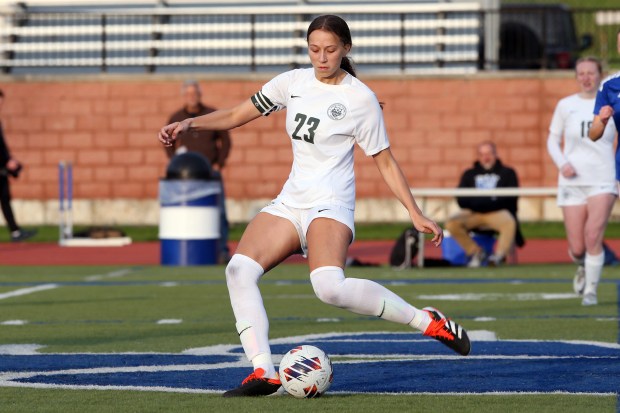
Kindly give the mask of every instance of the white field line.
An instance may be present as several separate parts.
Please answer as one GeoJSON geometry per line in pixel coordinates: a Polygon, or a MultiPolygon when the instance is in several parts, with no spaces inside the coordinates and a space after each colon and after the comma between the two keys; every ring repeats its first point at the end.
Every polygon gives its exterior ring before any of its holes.
{"type": "MultiPolygon", "coordinates": [[[[178,371],[193,371],[219,369],[238,367],[247,367],[247,363],[243,361],[209,364],[154,366],[121,367],[73,369],[39,372],[8,372],[0,374],[0,387],[43,388],[71,389],[155,391],[182,393],[221,393],[221,391],[212,389],[174,388],[162,386],[153,387],[149,386],[91,385],[71,385],[21,382],[15,380],[22,380],[40,376],[129,373],[136,372],[146,373],[151,372],[178,371]]],[[[558,391],[551,392],[503,392],[461,393],[452,392],[440,393],[421,393],[415,392],[398,394],[460,395],[466,394],[489,395],[562,394],[577,394],[603,396],[616,396],[616,393],[578,393],[558,391]]],[[[508,359],[521,360],[532,359],[536,360],[547,359],[570,359],[575,357],[573,356],[474,356],[478,359],[508,359]]],[[[382,359],[383,362],[410,360],[432,360],[443,359],[447,360],[458,359],[461,356],[441,356],[413,357],[404,354],[401,360],[397,355],[389,355],[392,357],[382,359]]],[[[333,364],[369,363],[376,362],[376,360],[336,361],[333,364]]],[[[359,392],[332,392],[343,394],[356,394],[359,392]]],[[[356,354],[350,356],[361,357],[369,357],[362,355],[356,354]]],[[[597,358],[595,357],[579,357],[583,358],[597,358]]],[[[388,395],[392,393],[384,393],[388,395]]]]}
{"type": "Polygon", "coordinates": [[[115,278],[122,277],[134,271],[130,268],[124,268],[126,269],[122,269],[103,274],[97,274],[85,277],[84,280],[87,281],[96,281],[101,280],[107,278],[115,278]]]}
{"type": "MultiPolygon", "coordinates": [[[[59,288],[62,286],[54,283],[44,284],[32,287],[19,289],[5,293],[0,293],[0,300],[10,298],[22,296],[48,290],[59,288]]],[[[132,272],[133,270],[129,268],[110,272],[105,274],[101,274],[85,277],[85,281],[94,281],[106,278],[110,278],[121,277],[132,272]]],[[[22,320],[9,320],[8,322],[0,323],[2,325],[19,325],[14,321],[19,321],[23,324],[27,323],[22,320]]]]}
{"type": "Polygon", "coordinates": [[[24,288],[5,293],[0,293],[0,300],[15,297],[26,295],[42,291],[58,288],[61,286],[57,284],[43,284],[34,287],[24,288]]]}
{"type": "MultiPolygon", "coordinates": [[[[152,387],[146,386],[111,386],[89,385],[65,385],[15,382],[8,383],[0,383],[0,387],[15,387],[24,388],[47,389],[88,390],[97,390],[101,391],[112,390],[160,392],[177,393],[206,394],[222,394],[223,390],[186,388],[174,388],[159,386],[152,387]]],[[[480,396],[506,396],[547,395],[595,396],[600,397],[604,397],[617,396],[617,393],[597,393],[556,391],[548,392],[510,392],[506,391],[498,392],[485,392],[481,393],[467,392],[460,393],[452,392],[417,392],[385,393],[381,392],[371,393],[357,392],[331,391],[330,394],[340,394],[344,395],[359,394],[365,395],[370,394],[376,395],[395,396],[411,395],[412,396],[426,395],[433,396],[452,396],[461,397],[465,395],[480,396]]],[[[285,394],[279,391],[267,397],[289,397],[285,394]]]]}
{"type": "MultiPolygon", "coordinates": [[[[0,293],[0,300],[15,297],[26,295],[42,291],[58,288],[60,287],[60,284],[51,283],[49,284],[44,284],[32,287],[24,288],[9,292],[5,293],[0,293]]],[[[128,268],[110,272],[105,274],[101,274],[85,277],[85,281],[94,281],[99,280],[105,278],[113,278],[125,276],[134,270],[128,268]]]]}
{"type": "MultiPolygon", "coordinates": [[[[87,385],[32,383],[22,382],[18,380],[41,376],[95,374],[106,374],[140,372],[191,371],[232,368],[249,366],[242,354],[232,353],[240,345],[216,345],[199,349],[192,349],[184,351],[180,354],[205,354],[235,356],[239,359],[233,362],[226,362],[211,364],[185,364],[154,366],[134,366],[126,367],[120,366],[77,369],[63,369],[51,371],[8,372],[0,373],[0,387],[45,388],[68,389],[121,390],[154,391],[182,393],[221,393],[221,390],[209,389],[177,388],[162,386],[127,386],[87,385]]],[[[398,362],[404,360],[446,360],[463,359],[458,355],[442,356],[434,355],[388,354],[381,355],[373,354],[339,354],[344,360],[335,360],[333,364],[339,364],[383,362],[398,362]]],[[[398,394],[409,394],[450,395],[459,396],[464,394],[487,395],[564,394],[576,395],[615,396],[619,393],[610,392],[593,393],[556,391],[546,392],[507,392],[460,393],[452,392],[435,393],[427,392],[422,393],[414,392],[398,394]]],[[[328,333],[282,338],[270,341],[273,345],[275,342],[286,343],[298,343],[300,338],[311,338],[315,339],[328,338],[332,341],[345,342],[359,341],[348,337],[361,336],[369,332],[360,332],[351,334],[346,334],[347,338],[337,339],[343,333],[328,333]]],[[[563,356],[543,355],[539,356],[521,355],[482,355],[468,357],[472,359],[487,360],[547,360],[574,359],[575,356],[563,356]]],[[[574,345],[586,344],[609,348],[620,349],[620,344],[586,341],[562,341],[574,345]]],[[[481,339],[496,341],[495,335],[490,331],[472,331],[473,335],[479,335],[481,339]]],[[[30,344],[29,350],[34,354],[38,354],[37,348],[30,344]]],[[[576,356],[581,359],[596,359],[596,356],[576,356]]],[[[541,340],[509,340],[521,342],[541,342],[541,340]]],[[[357,394],[362,392],[332,392],[336,394],[357,394]]],[[[100,353],[104,354],[142,354],[140,353],[100,353]]],[[[177,354],[179,353],[144,353],[148,354],[177,354]]],[[[369,341],[360,337],[359,342],[369,341]]],[[[387,333],[382,334],[395,335],[399,333],[387,333]]],[[[372,393],[390,395],[392,393],[372,393]]],[[[391,340],[386,341],[402,341],[401,339],[391,340]]],[[[99,353],[80,353],[84,354],[101,354],[99,353]]],[[[72,353],[57,353],[61,354],[74,354],[72,353]]],[[[20,353],[26,354],[27,350],[20,353]]]]}
{"type": "Polygon", "coordinates": [[[180,324],[184,321],[181,319],[162,319],[157,321],[157,324],[161,325],[166,324],[180,324]]]}
{"type": "Polygon", "coordinates": [[[559,300],[574,299],[580,297],[576,294],[572,293],[510,293],[506,294],[502,293],[470,293],[468,294],[449,294],[427,295],[418,295],[417,298],[427,300],[456,301],[528,301],[551,300],[559,300]]]}
{"type": "Polygon", "coordinates": [[[576,392],[559,391],[541,392],[534,392],[530,391],[526,392],[513,391],[513,392],[508,391],[486,392],[477,393],[473,392],[464,392],[460,393],[454,392],[412,392],[392,393],[382,392],[370,393],[358,392],[330,391],[329,394],[360,394],[362,395],[367,394],[391,396],[413,395],[417,396],[421,395],[436,396],[464,396],[468,395],[479,396],[512,396],[516,395],[520,396],[527,395],[569,395],[598,396],[602,397],[617,396],[617,393],[598,393],[576,392]]]}
{"type": "Polygon", "coordinates": [[[40,354],[38,350],[46,346],[35,344],[7,344],[5,345],[0,345],[0,355],[33,355],[40,354]]]}
{"type": "MultiPolygon", "coordinates": [[[[110,374],[125,373],[147,373],[181,371],[201,371],[232,368],[247,367],[248,363],[244,359],[239,361],[208,364],[151,365],[124,367],[119,366],[113,367],[104,367],[42,371],[14,372],[9,371],[0,373],[0,387],[5,385],[7,381],[20,380],[41,376],[72,375],[110,374]]],[[[344,358],[350,360],[333,360],[332,364],[358,364],[375,363],[379,361],[385,362],[455,360],[461,360],[463,356],[453,355],[427,355],[395,354],[386,355],[366,354],[359,354],[339,354],[337,358],[344,358]]],[[[514,356],[508,355],[482,355],[480,356],[468,356],[468,359],[485,360],[536,360],[599,359],[599,356],[576,356],[572,355],[562,356],[545,355],[541,356],[518,355],[514,356]]]]}
{"type": "Polygon", "coordinates": [[[78,390],[113,390],[158,392],[179,393],[189,393],[212,394],[224,393],[220,390],[203,389],[185,388],[175,388],[159,386],[150,387],[148,386],[111,386],[93,385],[71,385],[49,384],[33,383],[11,382],[4,382],[0,381],[0,387],[28,388],[41,389],[55,389],[78,390]]]}
{"type": "MultiPolygon", "coordinates": [[[[49,284],[44,284],[33,287],[25,288],[13,291],[6,293],[0,293],[0,299],[10,298],[29,294],[52,289],[58,288],[61,286],[58,284],[51,283],[49,284]]],[[[99,274],[85,277],[84,279],[87,281],[94,281],[99,280],[105,278],[113,278],[125,276],[134,270],[128,268],[114,271],[104,274],[99,274]]]]}
{"type": "Polygon", "coordinates": [[[106,367],[45,371],[11,372],[0,373],[0,387],[7,380],[25,379],[37,376],[52,376],[59,375],[102,374],[129,373],[169,372],[172,371],[197,371],[232,368],[239,367],[245,367],[249,364],[244,361],[239,361],[235,362],[228,362],[212,364],[191,364],[148,366],[116,367],[106,367]]]}
{"type": "Polygon", "coordinates": [[[6,320],[8,321],[0,322],[0,325],[7,325],[7,326],[11,325],[15,326],[20,325],[24,325],[28,323],[26,320],[6,320]]]}

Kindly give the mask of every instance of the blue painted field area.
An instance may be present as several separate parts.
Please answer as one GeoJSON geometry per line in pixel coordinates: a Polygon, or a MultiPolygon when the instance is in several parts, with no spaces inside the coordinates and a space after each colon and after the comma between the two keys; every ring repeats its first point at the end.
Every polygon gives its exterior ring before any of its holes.
{"type": "MultiPolygon", "coordinates": [[[[325,350],[334,361],[334,380],[330,392],[358,393],[471,393],[508,392],[620,394],[620,345],[611,343],[548,341],[504,341],[486,338],[473,342],[472,354],[467,357],[457,356],[438,342],[427,339],[420,334],[362,333],[358,334],[330,334],[274,340],[272,350],[274,355],[282,355],[293,346],[304,343],[317,346],[325,350]]],[[[26,387],[105,388],[159,390],[178,392],[218,392],[237,386],[250,370],[240,345],[231,345],[195,349],[184,354],[144,353],[91,354],[0,354],[0,386],[26,387]]]]}

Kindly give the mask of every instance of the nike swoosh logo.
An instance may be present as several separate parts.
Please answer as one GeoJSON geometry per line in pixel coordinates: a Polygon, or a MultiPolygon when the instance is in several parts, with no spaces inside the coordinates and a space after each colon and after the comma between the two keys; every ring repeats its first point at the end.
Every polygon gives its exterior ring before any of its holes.
{"type": "Polygon", "coordinates": [[[250,326],[247,327],[237,334],[240,336],[241,336],[241,334],[250,328],[252,327],[250,326]]]}
{"type": "Polygon", "coordinates": [[[324,211],[328,210],[330,209],[322,209],[317,211],[319,213],[320,213],[324,211]]]}
{"type": "Polygon", "coordinates": [[[295,95],[290,95],[290,98],[301,98],[301,96],[295,95]]]}

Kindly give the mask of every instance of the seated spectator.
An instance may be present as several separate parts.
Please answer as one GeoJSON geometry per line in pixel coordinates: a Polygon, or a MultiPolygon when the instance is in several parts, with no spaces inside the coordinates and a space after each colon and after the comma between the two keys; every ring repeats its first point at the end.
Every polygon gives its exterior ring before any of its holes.
{"type": "MultiPolygon", "coordinates": [[[[449,218],[445,224],[447,230],[468,256],[468,267],[478,267],[485,264],[498,265],[504,261],[515,244],[520,247],[524,245],[524,240],[520,230],[517,215],[517,196],[480,196],[478,197],[457,197],[457,201],[462,210],[454,216],[449,218]],[[472,239],[470,233],[476,230],[494,231],[498,234],[497,241],[494,253],[488,257],[485,250],[472,239]]],[[[492,142],[487,141],[480,144],[477,149],[478,160],[474,163],[473,168],[466,170],[461,177],[459,188],[493,189],[519,186],[516,172],[511,168],[503,165],[497,155],[496,145],[492,142]]]]}

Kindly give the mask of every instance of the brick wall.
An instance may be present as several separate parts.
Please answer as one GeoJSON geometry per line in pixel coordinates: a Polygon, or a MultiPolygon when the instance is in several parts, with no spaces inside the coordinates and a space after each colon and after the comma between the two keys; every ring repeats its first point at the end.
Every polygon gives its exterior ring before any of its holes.
{"type": "MultiPolygon", "coordinates": [[[[157,199],[158,178],[164,175],[167,162],[163,149],[156,139],[157,131],[180,105],[179,86],[184,77],[106,77],[92,78],[17,79],[8,77],[0,79],[0,84],[6,96],[2,117],[7,140],[14,156],[26,164],[23,174],[12,186],[14,199],[35,200],[52,200],[57,198],[57,164],[61,159],[74,163],[74,197],[81,199],[157,199]]],[[[384,112],[393,151],[414,187],[454,187],[463,169],[470,165],[475,155],[475,147],[481,140],[492,139],[497,143],[502,161],[517,168],[522,186],[552,186],[556,184],[557,173],[546,152],[547,130],[556,100],[577,90],[571,73],[546,73],[542,72],[442,77],[374,78],[364,79],[385,104],[384,112]]],[[[224,174],[228,199],[271,198],[276,195],[289,173],[291,160],[290,145],[284,131],[284,117],[281,113],[260,119],[232,131],[233,147],[231,158],[224,174]]],[[[230,106],[252,95],[268,77],[244,79],[201,78],[206,103],[219,107],[230,106]]],[[[358,198],[382,198],[391,196],[371,161],[358,150],[356,154],[358,187],[358,198]]]]}

